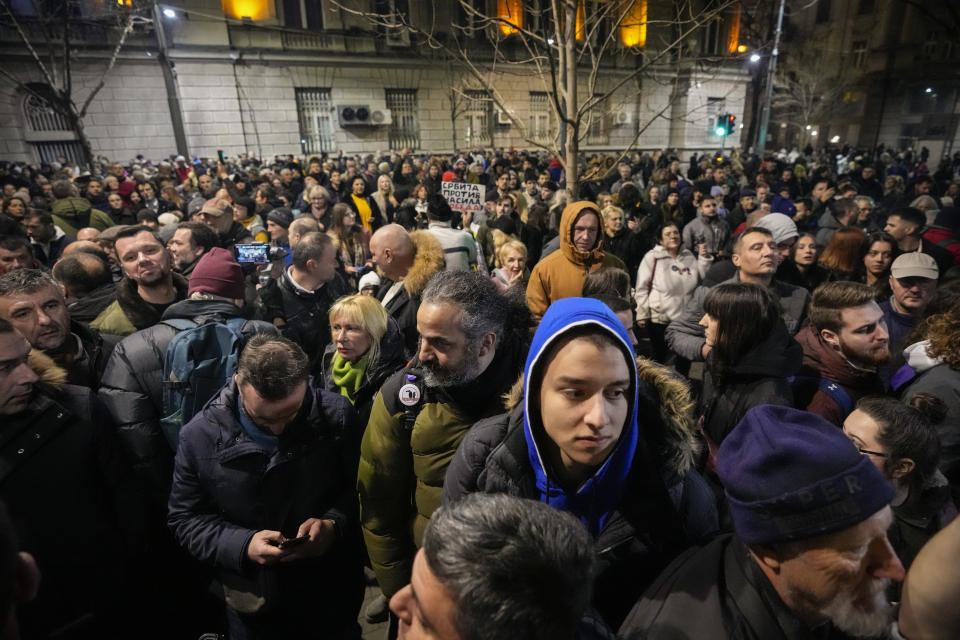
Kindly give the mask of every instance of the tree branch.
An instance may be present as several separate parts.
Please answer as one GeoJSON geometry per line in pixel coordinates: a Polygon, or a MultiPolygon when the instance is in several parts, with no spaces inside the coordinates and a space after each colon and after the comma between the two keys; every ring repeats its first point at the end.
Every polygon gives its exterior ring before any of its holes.
{"type": "Polygon", "coordinates": [[[11,21],[20,38],[24,45],[30,53],[45,79],[52,89],[56,90],[56,83],[47,68],[42,61],[38,53],[31,43],[22,26],[9,6],[7,0],[0,0],[0,5],[11,21]]]}
{"type": "Polygon", "coordinates": [[[115,47],[109,62],[98,82],[87,97],[82,106],[79,112],[79,117],[83,118],[86,114],[91,103],[99,92],[105,85],[106,79],[116,64],[119,54],[126,41],[128,35],[132,32],[135,18],[135,14],[132,13],[128,16],[126,24],[121,34],[119,41],[115,47]]]}

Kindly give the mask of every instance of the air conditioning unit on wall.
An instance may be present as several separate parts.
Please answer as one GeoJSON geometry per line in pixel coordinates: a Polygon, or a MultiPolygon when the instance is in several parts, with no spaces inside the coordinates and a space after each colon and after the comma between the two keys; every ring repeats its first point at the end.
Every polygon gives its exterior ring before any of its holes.
{"type": "Polygon", "coordinates": [[[507,126],[512,125],[512,121],[509,113],[503,110],[496,110],[496,125],[507,126]]]}
{"type": "Polygon", "coordinates": [[[392,115],[390,110],[385,108],[373,107],[369,105],[339,105],[337,108],[338,121],[341,127],[370,126],[380,126],[392,124],[392,115]]]}
{"type": "Polygon", "coordinates": [[[611,112],[610,118],[612,126],[623,126],[631,124],[633,120],[633,113],[628,110],[619,110],[611,112]]]}

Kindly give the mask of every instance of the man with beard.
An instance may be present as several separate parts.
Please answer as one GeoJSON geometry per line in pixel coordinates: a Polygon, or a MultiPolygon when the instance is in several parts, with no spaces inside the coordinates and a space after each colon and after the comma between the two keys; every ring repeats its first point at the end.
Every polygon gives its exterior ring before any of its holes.
{"type": "Polygon", "coordinates": [[[217,237],[213,231],[203,223],[193,222],[185,222],[179,224],[173,235],[166,245],[173,259],[175,270],[188,279],[200,258],[206,253],[216,246],[217,237]]]}
{"type": "Polygon", "coordinates": [[[877,468],[837,428],[813,414],[786,407],[763,405],[751,409],[719,447],[716,468],[727,498],[734,531],[678,558],[638,602],[617,635],[622,638],[762,638],[766,640],[793,640],[885,637],[892,620],[892,609],[883,592],[891,581],[903,581],[904,571],[885,534],[892,520],[890,504],[894,491],[877,468]]]}
{"type": "Polygon", "coordinates": [[[187,294],[187,281],[181,275],[172,273],[172,258],[157,236],[146,226],[127,227],[116,234],[115,249],[125,277],[117,284],[117,300],[109,306],[91,323],[90,327],[106,334],[125,336],[156,324],[170,305],[185,298],[187,294]]]}
{"type": "Polygon", "coordinates": [[[889,376],[903,364],[902,348],[909,346],[904,343],[922,313],[935,294],[940,273],[934,258],[917,250],[900,255],[891,265],[889,280],[892,296],[880,303],[880,308],[886,320],[889,332],[892,357],[891,361],[885,369],[889,376]]]}
{"type": "Polygon", "coordinates": [[[253,235],[243,224],[235,220],[233,207],[230,202],[216,197],[205,202],[197,215],[200,220],[217,234],[217,246],[232,252],[236,244],[250,243],[254,241],[253,235]]]}
{"type": "Polygon", "coordinates": [[[32,348],[42,351],[67,372],[67,382],[96,390],[113,346],[112,342],[105,343],[101,336],[80,323],[71,320],[61,288],[48,274],[36,269],[22,269],[0,276],[0,317],[11,323],[30,343],[32,348]]]}
{"type": "Polygon", "coordinates": [[[441,271],[426,284],[416,317],[420,340],[418,356],[405,368],[387,379],[376,398],[362,442],[358,481],[363,532],[371,562],[384,596],[388,599],[410,582],[412,564],[425,527],[434,511],[440,506],[444,474],[459,444],[475,421],[503,412],[500,396],[509,389],[520,373],[529,340],[530,317],[521,300],[512,300],[500,293],[488,277],[468,271],[441,271]]]}
{"type": "Polygon", "coordinates": [[[883,312],[875,301],[875,290],[868,285],[846,281],[824,283],[814,291],[808,311],[810,323],[795,336],[804,351],[802,368],[794,383],[795,405],[820,416],[839,427],[861,397],[880,392],[883,388],[877,368],[890,359],[889,336],[883,312]]]}

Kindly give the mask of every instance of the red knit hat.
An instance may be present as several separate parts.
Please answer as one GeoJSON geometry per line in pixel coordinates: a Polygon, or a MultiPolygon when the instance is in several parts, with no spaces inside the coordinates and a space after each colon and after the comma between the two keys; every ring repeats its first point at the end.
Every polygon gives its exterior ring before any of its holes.
{"type": "Polygon", "coordinates": [[[189,278],[188,295],[197,292],[207,293],[232,299],[244,299],[244,280],[241,267],[230,252],[224,249],[216,247],[206,252],[199,260],[189,278]]]}

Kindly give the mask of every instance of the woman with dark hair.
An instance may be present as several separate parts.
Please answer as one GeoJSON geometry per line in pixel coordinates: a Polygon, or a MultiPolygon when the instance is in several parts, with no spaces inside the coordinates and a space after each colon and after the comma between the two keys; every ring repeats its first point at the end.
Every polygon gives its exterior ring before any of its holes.
{"type": "Polygon", "coordinates": [[[833,234],[818,261],[820,265],[830,271],[829,281],[843,280],[854,280],[860,259],[862,246],[866,239],[866,235],[864,231],[856,227],[845,226],[839,229],[833,234]]]}
{"type": "Polygon", "coordinates": [[[817,263],[817,247],[814,234],[807,232],[800,234],[791,252],[791,258],[801,275],[803,286],[811,292],[815,290],[819,285],[828,280],[830,273],[826,268],[817,263]]]}
{"type": "Polygon", "coordinates": [[[129,225],[136,224],[136,216],[126,207],[122,197],[116,192],[112,192],[107,195],[107,201],[108,207],[106,212],[114,223],[118,225],[129,225]]]}
{"type": "Polygon", "coordinates": [[[888,299],[892,294],[889,283],[890,269],[893,261],[899,252],[896,240],[889,234],[883,231],[877,231],[872,233],[867,237],[862,246],[856,280],[873,287],[877,290],[877,302],[888,299]]]}
{"type": "Polygon", "coordinates": [[[13,195],[3,199],[2,206],[2,213],[19,222],[22,221],[27,212],[28,204],[24,198],[17,195],[13,195]]]}
{"type": "Polygon", "coordinates": [[[669,188],[666,193],[663,204],[661,206],[662,222],[664,225],[674,223],[678,228],[682,229],[684,224],[684,216],[682,208],[680,205],[679,191],[675,188],[669,188]]]}
{"type": "Polygon", "coordinates": [[[331,237],[334,248],[337,250],[338,262],[342,265],[345,278],[351,285],[356,290],[358,276],[364,270],[368,257],[368,238],[363,227],[356,223],[356,213],[343,203],[338,203],[332,208],[330,227],[327,231],[327,235],[331,237]]]}
{"type": "Polygon", "coordinates": [[[183,211],[184,207],[183,200],[175,188],[171,186],[166,186],[161,189],[161,194],[159,200],[159,208],[158,213],[163,213],[171,211],[183,211]]]}
{"type": "Polygon", "coordinates": [[[842,429],[862,454],[868,457],[894,487],[895,495],[892,505],[894,522],[887,532],[891,544],[906,570],[928,539],[956,517],[957,511],[951,497],[948,481],[939,470],[940,444],[935,426],[943,420],[947,411],[942,400],[930,393],[918,393],[906,404],[889,397],[868,397],[860,399],[855,409],[844,421],[842,429]]]}
{"type": "Polygon", "coordinates": [[[802,349],[789,334],[782,320],[778,301],[768,288],[748,283],[729,283],[715,286],[704,300],[704,315],[700,322],[704,329],[708,354],[705,361],[704,386],[701,402],[702,429],[712,448],[717,447],[751,407],[764,404],[793,406],[794,399],[788,379],[799,371],[802,360],[802,349]]]}
{"type": "Polygon", "coordinates": [[[386,222],[376,201],[372,196],[366,196],[366,182],[364,178],[358,175],[351,180],[351,193],[344,198],[344,202],[357,214],[357,220],[365,229],[371,233],[375,231],[386,222]]]}
{"type": "Polygon", "coordinates": [[[144,200],[140,192],[135,189],[128,194],[129,210],[133,213],[139,212],[141,209],[145,208],[144,200]]]}

